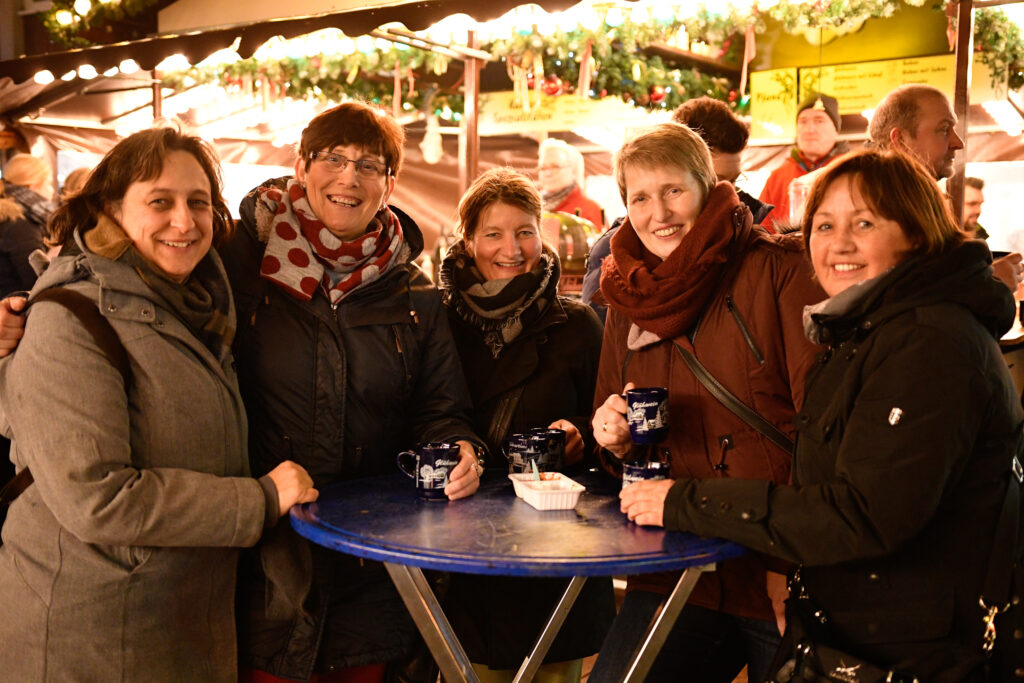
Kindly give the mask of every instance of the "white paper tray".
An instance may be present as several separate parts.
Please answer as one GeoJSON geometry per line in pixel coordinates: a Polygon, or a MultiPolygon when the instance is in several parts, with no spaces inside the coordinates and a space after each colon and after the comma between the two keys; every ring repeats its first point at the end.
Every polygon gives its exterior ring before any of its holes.
{"type": "Polygon", "coordinates": [[[586,489],[582,485],[560,473],[541,473],[542,480],[538,481],[533,480],[533,475],[529,473],[507,475],[513,482],[516,494],[533,507],[539,510],[557,510],[572,509],[577,504],[580,494],[586,489]]]}

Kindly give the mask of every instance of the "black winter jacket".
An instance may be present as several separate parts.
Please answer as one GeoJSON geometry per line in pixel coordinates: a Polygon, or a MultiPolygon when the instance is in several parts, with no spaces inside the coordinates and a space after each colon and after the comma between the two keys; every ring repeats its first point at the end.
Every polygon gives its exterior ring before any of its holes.
{"type": "Polygon", "coordinates": [[[983,626],[978,603],[998,513],[1007,487],[1011,459],[1021,443],[1021,406],[996,340],[1011,324],[1015,309],[1009,290],[991,275],[990,256],[983,243],[971,241],[942,257],[909,259],[885,275],[846,314],[820,318],[830,343],[808,378],[805,404],[796,419],[798,432],[792,487],[759,481],[679,480],[665,502],[665,527],[724,537],[804,565],[800,574],[810,596],[826,612],[835,646],[873,662],[906,670],[927,681],[956,681],[979,662],[983,626]]]}
{"type": "MultiPolygon", "coordinates": [[[[419,442],[464,439],[479,444],[468,422],[470,402],[439,295],[428,279],[412,263],[403,264],[344,298],[335,311],[320,289],[309,303],[300,301],[258,275],[264,247],[257,231],[253,192],[241,204],[242,221],[231,241],[221,251],[234,292],[239,322],[235,351],[240,383],[250,423],[249,443],[253,474],[259,477],[287,458],[307,468],[318,489],[342,480],[396,472],[395,454],[419,442]]],[[[279,524],[264,537],[257,549],[243,557],[239,583],[240,655],[243,664],[280,676],[306,680],[312,672],[402,659],[415,641],[415,627],[382,565],[320,548],[297,536],[288,524],[279,524]],[[265,603],[284,596],[292,607],[309,586],[301,615],[267,614],[265,603]]],[[[412,258],[422,249],[422,234],[409,216],[391,207],[400,218],[412,258]]]]}
{"type": "MultiPolygon", "coordinates": [[[[546,427],[557,419],[571,420],[584,438],[585,453],[591,452],[594,444],[589,422],[603,330],[595,314],[583,304],[559,296],[537,322],[527,329],[495,359],[478,329],[463,320],[449,303],[449,320],[475,408],[474,425],[478,434],[487,434],[496,418],[503,395],[522,384],[523,391],[509,422],[509,434],[535,427],[546,427]]],[[[517,668],[528,653],[569,581],[561,579],[522,578],[453,574],[444,608],[470,659],[497,669],[517,668]]],[[[615,613],[614,596],[610,579],[595,577],[588,580],[544,661],[559,662],[588,656],[598,651],[615,613]]],[[[489,443],[489,476],[503,476],[508,467],[497,443],[489,443]]]]}
{"type": "Polygon", "coordinates": [[[36,281],[36,274],[29,262],[29,255],[35,250],[44,248],[44,225],[32,220],[17,201],[12,197],[0,197],[0,299],[15,291],[30,290],[36,281]]]}

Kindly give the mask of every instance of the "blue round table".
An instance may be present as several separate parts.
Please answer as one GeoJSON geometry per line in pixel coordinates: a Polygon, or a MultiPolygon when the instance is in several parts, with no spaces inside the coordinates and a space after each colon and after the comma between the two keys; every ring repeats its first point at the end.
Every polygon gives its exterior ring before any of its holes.
{"type": "Polygon", "coordinates": [[[626,681],[642,681],[702,571],[713,570],[715,563],[744,554],[745,548],[730,542],[634,525],[618,510],[619,481],[594,471],[574,478],[587,487],[573,510],[538,511],[515,496],[510,480],[496,472],[487,472],[475,496],[454,502],[423,501],[416,497],[412,480],[401,474],[342,482],[322,490],[319,502],[293,507],[290,520],[296,531],[317,544],[356,556],[383,562],[447,681],[474,681],[478,680],[421,569],[515,576],[574,577],[514,681],[531,681],[588,576],[626,575],[668,570],[685,570],[638,652],[626,681]]]}

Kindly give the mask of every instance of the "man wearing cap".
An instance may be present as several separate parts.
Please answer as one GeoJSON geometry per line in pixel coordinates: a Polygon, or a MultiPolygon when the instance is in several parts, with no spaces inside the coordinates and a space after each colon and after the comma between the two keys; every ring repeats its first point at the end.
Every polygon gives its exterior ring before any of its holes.
{"type": "Polygon", "coordinates": [[[762,224],[770,230],[776,230],[776,224],[788,224],[790,220],[790,207],[789,186],[794,179],[823,167],[840,154],[848,150],[846,143],[838,141],[841,122],[837,99],[828,95],[813,93],[799,107],[796,120],[796,144],[782,164],[770,175],[760,196],[761,201],[776,206],[762,224]]]}

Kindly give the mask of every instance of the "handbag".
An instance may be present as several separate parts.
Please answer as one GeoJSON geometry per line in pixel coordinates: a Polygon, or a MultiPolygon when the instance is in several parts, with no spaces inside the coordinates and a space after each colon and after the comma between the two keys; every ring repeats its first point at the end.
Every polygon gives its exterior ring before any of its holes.
{"type": "MultiPolygon", "coordinates": [[[[1021,647],[1013,648],[1018,631],[1010,626],[1024,620],[1024,607],[1020,600],[1020,584],[1023,536],[1020,532],[1020,495],[1024,480],[1024,469],[1015,455],[1010,462],[1010,476],[995,529],[979,606],[984,627],[981,652],[963,663],[962,673],[966,676],[985,666],[992,681],[1011,680],[1011,671],[1015,671],[1014,657],[1021,658],[1021,647]],[[997,622],[1004,635],[998,638],[997,622]]],[[[789,585],[791,596],[786,602],[787,630],[772,669],[776,672],[772,680],[776,683],[804,681],[841,681],[847,683],[919,683],[919,678],[911,672],[877,665],[835,647],[836,639],[828,625],[827,613],[814,602],[801,581],[799,566],[791,575],[789,585]]]]}
{"type": "MultiPolygon", "coordinates": [[[[46,289],[33,298],[31,305],[43,301],[51,301],[64,307],[74,315],[83,325],[103,352],[121,375],[127,389],[131,383],[130,364],[124,347],[112,326],[100,312],[95,302],[79,292],[61,287],[46,289]]],[[[34,482],[30,468],[26,467],[20,471],[0,489],[0,507],[7,508],[34,482]]]]}

